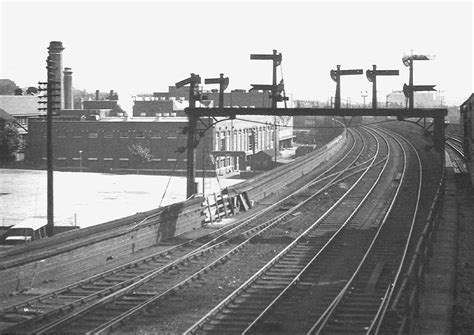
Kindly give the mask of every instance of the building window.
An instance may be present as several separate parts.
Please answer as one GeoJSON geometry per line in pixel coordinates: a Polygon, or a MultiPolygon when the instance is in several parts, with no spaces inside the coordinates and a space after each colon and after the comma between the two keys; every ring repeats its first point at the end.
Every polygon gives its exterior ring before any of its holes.
{"type": "Polygon", "coordinates": [[[66,162],[67,158],[66,160],[66,157],[58,157],[57,160],[57,165],[61,167],[63,167],[67,165],[66,162]]]}
{"type": "Polygon", "coordinates": [[[155,113],[156,118],[157,117],[161,117],[162,115],[162,113],[155,113]]]}
{"type": "Polygon", "coordinates": [[[169,113],[163,113],[164,118],[165,117],[169,117],[169,113]]]}
{"type": "Polygon", "coordinates": [[[88,138],[98,138],[98,133],[96,132],[89,132],[88,134],[88,138]]]}
{"type": "Polygon", "coordinates": [[[146,112],[142,112],[141,111],[140,116],[146,116],[146,112]]]}
{"type": "Polygon", "coordinates": [[[176,114],[178,113],[175,112],[171,113],[172,118],[173,117],[176,117],[178,115],[176,114]]]}
{"type": "Polygon", "coordinates": [[[129,159],[127,158],[119,158],[119,167],[122,168],[128,168],[129,166],[129,159]]]}

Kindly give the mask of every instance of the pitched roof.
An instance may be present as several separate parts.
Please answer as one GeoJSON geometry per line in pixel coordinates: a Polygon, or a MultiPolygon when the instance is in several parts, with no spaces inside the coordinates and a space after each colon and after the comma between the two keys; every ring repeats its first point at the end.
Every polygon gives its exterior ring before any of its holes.
{"type": "Polygon", "coordinates": [[[30,95],[26,96],[2,95],[0,95],[0,108],[4,110],[8,113],[13,116],[34,116],[44,114],[39,112],[38,107],[40,107],[39,102],[39,97],[30,95]]]}
{"type": "MultiPolygon", "coordinates": [[[[461,104],[461,108],[462,107],[466,105],[470,102],[474,100],[474,93],[472,93],[468,99],[464,102],[461,104]]],[[[461,111],[462,113],[462,110],[461,111]]]]}
{"type": "Polygon", "coordinates": [[[2,119],[6,121],[12,121],[16,119],[8,113],[2,109],[0,107],[0,119],[2,119]]]}

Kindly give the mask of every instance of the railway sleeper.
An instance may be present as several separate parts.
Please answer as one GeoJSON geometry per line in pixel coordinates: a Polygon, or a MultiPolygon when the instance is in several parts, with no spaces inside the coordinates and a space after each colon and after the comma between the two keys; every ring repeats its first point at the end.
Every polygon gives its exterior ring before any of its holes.
{"type": "Polygon", "coordinates": [[[44,299],[40,302],[36,303],[33,305],[35,309],[38,306],[54,306],[61,305],[64,303],[59,300],[55,299],[47,299],[49,300],[44,299]]]}
{"type": "Polygon", "coordinates": [[[68,294],[64,295],[63,294],[56,296],[56,299],[62,303],[62,304],[70,302],[73,302],[85,296],[81,295],[78,295],[80,296],[74,295],[70,295],[68,291],[68,294]]]}
{"type": "Polygon", "coordinates": [[[68,294],[61,294],[61,298],[62,297],[69,299],[74,299],[74,300],[82,298],[90,295],[90,292],[76,291],[70,291],[66,293],[68,294]]]}
{"type": "Polygon", "coordinates": [[[101,288],[93,285],[94,284],[89,284],[87,285],[83,285],[79,288],[82,290],[90,293],[92,291],[99,291],[100,289],[101,288]]]}
{"type": "Polygon", "coordinates": [[[342,319],[338,320],[331,320],[326,327],[323,332],[326,333],[331,333],[336,332],[344,334],[350,334],[361,333],[365,334],[367,331],[367,327],[369,326],[367,321],[363,322],[352,322],[349,320],[342,319]]]}
{"type": "Polygon", "coordinates": [[[226,313],[222,311],[218,314],[213,317],[214,319],[219,320],[225,320],[232,319],[230,320],[248,321],[258,315],[257,313],[254,313],[243,311],[238,310],[230,313],[226,313]]]}
{"type": "MultiPolygon", "coordinates": [[[[139,300],[137,299],[134,304],[134,301],[121,301],[123,300],[113,302],[113,305],[117,308],[122,307],[124,308],[124,312],[127,308],[130,308],[136,306],[138,302],[143,302],[143,299],[139,300]]],[[[109,308],[109,306],[105,307],[108,308],[109,308]]]]}
{"type": "Polygon", "coordinates": [[[61,330],[56,331],[56,334],[84,334],[91,330],[91,327],[87,325],[81,325],[73,324],[75,325],[70,325],[66,327],[59,329],[61,330]]]}
{"type": "Polygon", "coordinates": [[[243,308],[242,307],[242,305],[246,304],[251,304],[251,306],[245,306],[246,309],[251,308],[259,309],[262,306],[266,307],[267,306],[267,302],[262,300],[262,299],[253,295],[242,295],[236,298],[235,298],[232,305],[230,304],[229,303],[228,308],[237,309],[243,308]]]}
{"type": "Polygon", "coordinates": [[[274,264],[272,269],[275,268],[281,269],[279,268],[287,269],[301,269],[303,265],[299,264],[293,260],[290,260],[280,259],[277,264],[274,264]]]}
{"type": "Polygon", "coordinates": [[[0,321],[5,322],[17,323],[25,321],[32,319],[38,315],[41,315],[39,314],[20,314],[6,313],[8,314],[0,315],[0,321]]]}
{"type": "Polygon", "coordinates": [[[285,278],[280,278],[282,277],[277,278],[273,277],[274,278],[269,278],[266,280],[260,280],[256,282],[253,286],[255,285],[256,286],[258,285],[264,287],[279,287],[283,288],[287,286],[289,284],[290,280],[287,280],[291,278],[291,277],[287,279],[285,278]]]}
{"type": "Polygon", "coordinates": [[[297,269],[287,269],[285,270],[284,268],[280,269],[272,269],[266,272],[261,278],[265,278],[266,280],[270,280],[276,277],[293,277],[299,273],[301,271],[302,267],[298,267],[297,269]]]}
{"type": "Polygon", "coordinates": [[[253,285],[244,292],[246,292],[250,294],[254,294],[255,292],[257,294],[263,291],[267,292],[272,291],[274,291],[278,293],[285,287],[287,286],[286,284],[282,285],[277,285],[271,284],[267,285],[261,284],[256,284],[258,285],[253,285]]]}
{"type": "Polygon", "coordinates": [[[135,291],[131,294],[133,294],[133,296],[142,297],[152,297],[157,295],[161,292],[145,291],[135,291]]]}
{"type": "Polygon", "coordinates": [[[242,326],[228,325],[211,324],[207,324],[202,327],[202,331],[197,333],[200,334],[220,334],[218,335],[224,334],[228,335],[233,334],[241,334],[243,328],[242,326]]]}
{"type": "Polygon", "coordinates": [[[262,311],[262,307],[260,306],[245,306],[245,309],[242,309],[242,305],[241,304],[231,303],[220,312],[221,313],[228,315],[239,314],[246,315],[257,315],[262,311]]]}
{"type": "Polygon", "coordinates": [[[111,286],[114,285],[109,282],[94,282],[93,285],[96,286],[101,289],[104,288],[106,288],[111,286]]]}
{"type": "Polygon", "coordinates": [[[250,294],[251,293],[243,293],[241,296],[242,299],[246,299],[245,301],[252,303],[254,305],[258,305],[258,306],[262,305],[265,306],[268,301],[268,300],[272,300],[276,295],[274,291],[269,291],[261,290],[261,291],[250,294]]]}
{"type": "Polygon", "coordinates": [[[283,257],[283,260],[292,261],[305,262],[311,259],[311,256],[308,251],[303,251],[293,250],[291,251],[283,257]]]}
{"type": "Polygon", "coordinates": [[[382,296],[359,296],[357,297],[351,297],[345,301],[344,300],[344,305],[358,305],[365,306],[373,304],[377,304],[381,302],[382,296]]]}
{"type": "Polygon", "coordinates": [[[230,329],[230,330],[234,327],[242,330],[246,328],[249,324],[248,320],[240,320],[232,319],[220,320],[212,319],[208,321],[208,324],[212,325],[216,325],[221,327],[225,327],[225,329],[230,329]]]}
{"type": "Polygon", "coordinates": [[[95,314],[88,315],[81,317],[80,321],[78,321],[78,323],[83,324],[85,323],[93,326],[96,325],[101,324],[109,320],[112,315],[110,314],[100,313],[102,314],[93,313],[95,314]]]}

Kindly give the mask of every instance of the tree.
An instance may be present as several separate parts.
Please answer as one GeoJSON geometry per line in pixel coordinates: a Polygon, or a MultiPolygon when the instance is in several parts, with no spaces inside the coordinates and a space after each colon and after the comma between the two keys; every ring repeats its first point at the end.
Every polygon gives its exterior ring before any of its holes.
{"type": "Polygon", "coordinates": [[[129,150],[137,161],[144,162],[150,162],[153,157],[154,156],[150,154],[150,149],[146,147],[139,143],[132,145],[128,147],[129,150]]]}
{"type": "Polygon", "coordinates": [[[0,95],[13,95],[15,94],[15,90],[19,88],[15,83],[15,82],[9,79],[0,79],[0,95]]]}
{"type": "Polygon", "coordinates": [[[1,140],[0,145],[0,161],[9,161],[14,159],[14,153],[20,149],[21,141],[20,136],[17,129],[10,123],[6,124],[0,140],[1,140]]]}
{"type": "Polygon", "coordinates": [[[26,94],[29,95],[34,95],[38,94],[38,89],[35,87],[28,87],[26,91],[26,94]]]}

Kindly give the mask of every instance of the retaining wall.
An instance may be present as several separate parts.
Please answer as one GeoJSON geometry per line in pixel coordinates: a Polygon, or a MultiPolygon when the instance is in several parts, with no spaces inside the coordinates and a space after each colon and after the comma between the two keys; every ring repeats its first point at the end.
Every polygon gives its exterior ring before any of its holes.
{"type": "MultiPolygon", "coordinates": [[[[160,241],[174,237],[202,226],[205,218],[203,205],[205,198],[197,198],[141,213],[95,226],[63,233],[44,240],[34,241],[24,246],[18,246],[6,252],[0,253],[0,276],[2,280],[0,287],[0,292],[6,293],[21,290],[32,286],[33,282],[53,279],[58,273],[62,277],[73,275],[80,269],[87,270],[91,268],[106,264],[111,260],[132,254],[137,251],[154,245],[160,241]]],[[[244,195],[249,202],[258,201],[273,193],[283,190],[286,185],[293,182],[317,167],[341,151],[347,140],[347,134],[345,129],[342,134],[326,145],[303,157],[297,159],[292,163],[284,165],[226,189],[230,198],[244,195]]]]}
{"type": "Polygon", "coordinates": [[[343,133],[327,144],[304,156],[296,159],[295,162],[281,166],[238,184],[227,188],[230,197],[234,197],[245,193],[249,200],[257,202],[262,199],[272,194],[282,191],[286,185],[290,184],[316,168],[334,156],[342,150],[347,141],[347,131],[345,128],[343,133]]]}
{"type": "Polygon", "coordinates": [[[22,247],[16,247],[0,255],[0,276],[2,280],[0,292],[8,292],[21,290],[30,287],[33,281],[51,280],[57,275],[64,277],[74,274],[79,269],[87,270],[102,264],[106,265],[109,261],[154,245],[158,242],[173,237],[202,226],[204,218],[201,206],[203,198],[197,198],[165,207],[141,213],[95,226],[63,233],[44,240],[34,241],[22,247]]]}

